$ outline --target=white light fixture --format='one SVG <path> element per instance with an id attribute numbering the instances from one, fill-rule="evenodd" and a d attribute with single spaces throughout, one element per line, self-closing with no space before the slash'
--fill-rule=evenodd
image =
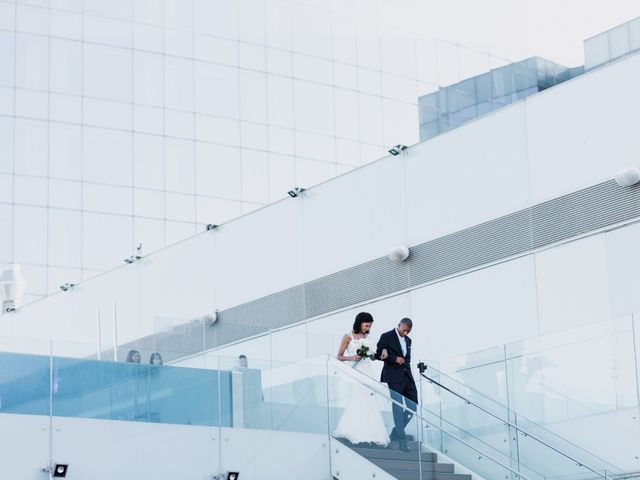
<path id="1" fill-rule="evenodd" d="M 200 321 L 204 324 L 210 326 L 216 323 L 218 319 L 218 309 L 217 309 L 212 313 L 208 313 L 199 318 Z"/>
<path id="2" fill-rule="evenodd" d="M 400 154 L 403 150 L 407 149 L 407 146 L 402 144 L 398 144 L 388 150 L 388 151 L 390 154 L 395 156 L 400 155 Z"/>
<path id="3" fill-rule="evenodd" d="M 629 167 L 616 173 L 614 179 L 617 184 L 622 187 L 628 187 L 634 185 L 640 181 L 640 168 L 636 167 Z"/>
<path id="4" fill-rule="evenodd" d="M 49 478 L 65 478 L 67 474 L 69 468 L 69 464 L 59 464 L 52 461 L 51 465 L 43 466 L 41 467 L 41 471 L 49 474 Z"/>
<path id="5" fill-rule="evenodd" d="M 405 245 L 401 245 L 391 249 L 388 253 L 388 257 L 391 261 L 396 262 L 401 262 L 407 259 L 410 253 L 409 248 Z"/>
<path id="6" fill-rule="evenodd" d="M 22 274 L 20 264 L 15 263 L 5 264 L 3 273 L 0 276 L 0 291 L 2 299 L 2 313 L 5 313 L 14 311 L 22 305 L 22 300 L 26 287 L 26 283 Z"/>

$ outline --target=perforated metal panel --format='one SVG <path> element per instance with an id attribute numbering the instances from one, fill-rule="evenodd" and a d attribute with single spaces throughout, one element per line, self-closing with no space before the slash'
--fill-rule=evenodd
<path id="1" fill-rule="evenodd" d="M 142 340 L 132 343 L 145 349 L 165 347 L 169 352 L 187 351 L 191 353 L 225 344 L 369 300 L 526 252 L 640 216 L 640 185 L 629 188 L 621 188 L 611 180 L 412 247 L 409 259 L 402 263 L 393 263 L 385 256 L 220 312 L 218 323 L 199 331 L 191 325 L 166 334 L 162 339 Z"/>
<path id="2" fill-rule="evenodd" d="M 532 249 L 530 213 L 526 209 L 458 232 L 423 243 L 412 248 L 411 261 L 409 262 L 411 286 L 431 281 L 472 268 L 520 253 Z"/>
<path id="3" fill-rule="evenodd" d="M 305 319 L 374 298 L 408 287 L 408 264 L 391 262 L 386 256 L 363 264 L 305 283 Z"/>
<path id="4" fill-rule="evenodd" d="M 626 189 L 619 186 L 611 180 L 532 207 L 532 212 L 534 239 L 534 247 L 536 248 L 602 228 L 640 216 L 640 184 Z"/>
<path id="5" fill-rule="evenodd" d="M 565 196 L 544 203 L 532 208 L 531 211 L 533 242 L 533 247 L 536 248 L 550 244 L 571 237 L 573 231 L 571 213 L 571 198 Z"/>
<path id="6" fill-rule="evenodd" d="M 304 320 L 304 285 L 299 285 L 253 301 L 219 312 L 218 320 L 213 328 L 206 329 L 206 349 L 270 330 Z"/>

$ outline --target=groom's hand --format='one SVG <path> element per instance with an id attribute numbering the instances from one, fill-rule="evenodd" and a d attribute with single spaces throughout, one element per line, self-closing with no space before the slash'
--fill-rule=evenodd
<path id="1" fill-rule="evenodd" d="M 405 359 L 402 357 L 398 356 L 397 358 L 396 356 L 396 363 L 399 365 L 403 365 L 405 363 Z"/>

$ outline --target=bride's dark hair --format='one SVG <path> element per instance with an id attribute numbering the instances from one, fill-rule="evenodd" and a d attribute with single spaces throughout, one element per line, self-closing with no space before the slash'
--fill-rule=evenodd
<path id="1" fill-rule="evenodd" d="M 371 323 L 374 321 L 372 315 L 367 312 L 361 312 L 356 315 L 355 320 L 353 326 L 353 333 L 361 333 L 361 327 L 362 323 Z"/>

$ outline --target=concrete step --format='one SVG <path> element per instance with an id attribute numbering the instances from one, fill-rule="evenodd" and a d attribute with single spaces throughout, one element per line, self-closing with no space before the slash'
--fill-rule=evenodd
<path id="1" fill-rule="evenodd" d="M 420 452 L 421 446 L 418 442 L 414 441 L 407 444 L 411 449 L 408 453 L 398 449 L 398 442 L 391 442 L 389 446 L 385 447 L 367 444 L 353 444 L 344 439 L 337 439 L 342 443 L 381 468 L 398 480 L 471 480 L 471 475 L 456 474 L 453 464 L 437 463 L 437 454 L 430 452 Z"/>
<path id="2" fill-rule="evenodd" d="M 389 474 L 399 480 L 471 480 L 471 475 L 450 473 L 432 472 L 423 472 L 399 470 L 391 469 L 393 470 L 386 470 Z"/>
<path id="3" fill-rule="evenodd" d="M 386 471 L 395 470 L 417 471 L 430 472 L 450 473 L 454 473 L 454 465 L 446 463 L 429 462 L 425 461 L 421 462 L 410 460 L 396 460 L 368 459 L 373 463 Z"/>
<path id="4" fill-rule="evenodd" d="M 403 460 L 418 461 L 419 459 L 424 462 L 437 462 L 437 456 L 435 453 L 427 452 L 418 452 L 418 446 L 416 445 L 411 447 L 412 451 L 406 452 L 402 451 L 393 446 L 386 448 L 350 447 L 360 455 L 368 459 Z"/>

